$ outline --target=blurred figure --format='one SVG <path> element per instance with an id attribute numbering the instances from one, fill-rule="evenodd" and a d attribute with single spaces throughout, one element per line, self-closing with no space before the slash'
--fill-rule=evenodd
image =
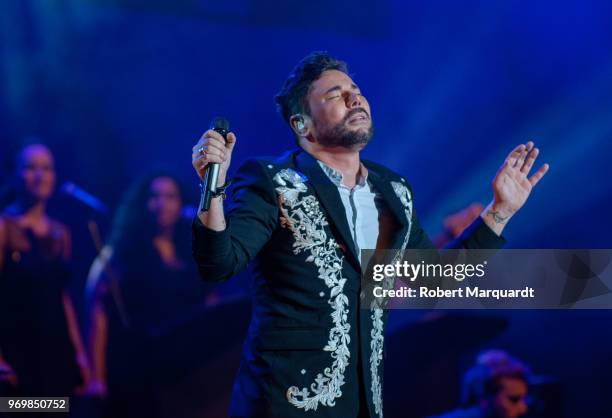
<path id="1" fill-rule="evenodd" d="M 444 228 L 441 234 L 436 237 L 432 240 L 436 248 L 443 248 L 451 241 L 459 237 L 463 232 L 473 221 L 477 219 L 484 209 L 484 205 L 478 202 L 474 202 L 467 207 L 446 217 L 443 222 L 443 226 Z"/>
<path id="2" fill-rule="evenodd" d="M 463 404 L 467 407 L 443 415 L 436 418 L 517 418 L 525 416 L 528 411 L 527 397 L 530 372 L 529 368 L 517 359 L 500 350 L 490 350 L 482 353 L 478 358 L 475 365 L 465 374 L 463 384 Z"/>
<path id="3" fill-rule="evenodd" d="M 31 144 L 22 149 L 17 156 L 13 199 L 0 216 L 0 382 L 5 391 L 18 396 L 68 396 L 76 393 L 89 381 L 89 370 L 72 300 L 67 290 L 71 274 L 69 264 L 71 253 L 71 241 L 68 227 L 47 215 L 47 203 L 55 189 L 56 177 L 53 154 L 42 144 Z"/>
<path id="4" fill-rule="evenodd" d="M 127 193 L 116 215 L 109 242 L 92 266 L 88 280 L 88 296 L 91 306 L 90 348 L 94 374 L 89 394 L 107 399 L 107 413 L 109 417 L 160 416 L 159 391 L 174 372 L 174 378 L 186 369 L 178 364 L 185 359 L 177 358 L 170 346 L 181 341 L 169 335 L 195 318 L 205 302 L 205 291 L 190 261 L 190 222 L 182 218 L 183 196 L 178 179 L 166 173 L 157 173 L 141 178 Z"/>

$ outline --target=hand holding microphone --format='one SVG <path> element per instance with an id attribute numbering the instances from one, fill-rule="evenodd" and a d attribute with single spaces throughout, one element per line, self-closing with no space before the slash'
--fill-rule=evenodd
<path id="1" fill-rule="evenodd" d="M 231 155 L 236 142 L 236 137 L 233 132 L 229 132 L 229 123 L 226 119 L 220 118 L 213 119 L 210 130 L 205 132 L 196 144 L 192 149 L 192 165 L 203 183 L 203 195 L 200 210 L 207 211 L 210 205 L 210 201 L 217 189 L 225 184 L 227 172 L 231 161 Z"/>

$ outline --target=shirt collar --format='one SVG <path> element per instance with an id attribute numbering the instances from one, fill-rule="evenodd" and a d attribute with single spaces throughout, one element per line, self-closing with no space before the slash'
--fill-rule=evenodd
<path id="1" fill-rule="evenodd" d="M 342 183 L 342 177 L 343 177 L 341 172 L 327 165 L 318 159 L 317 161 L 324 172 L 336 187 L 345 187 Z M 366 183 L 368 175 L 368 171 L 366 167 L 360 161 L 360 167 L 358 173 L 357 182 L 356 186 L 363 187 Z"/>

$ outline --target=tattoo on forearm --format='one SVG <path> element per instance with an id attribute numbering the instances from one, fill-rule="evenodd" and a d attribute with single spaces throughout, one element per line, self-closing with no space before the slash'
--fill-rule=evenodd
<path id="1" fill-rule="evenodd" d="M 491 210 L 487 210 L 487 215 L 491 215 L 491 216 L 496 223 L 501 224 L 505 224 L 507 221 L 509 217 L 508 216 L 504 217 L 500 215 L 498 211 Z"/>

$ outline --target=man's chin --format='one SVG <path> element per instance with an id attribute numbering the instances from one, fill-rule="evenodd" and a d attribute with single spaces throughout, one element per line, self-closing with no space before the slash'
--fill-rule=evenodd
<path id="1" fill-rule="evenodd" d="M 339 147 L 352 150 L 358 150 L 362 149 L 371 141 L 373 134 L 373 128 L 371 124 L 354 127 L 348 127 L 345 125 L 344 129 L 333 132 L 320 141 L 319 142 L 323 145 L 334 148 Z"/>
<path id="2" fill-rule="evenodd" d="M 373 130 L 371 125 L 363 126 L 359 127 L 353 131 L 352 139 L 347 143 L 350 145 L 361 145 L 362 148 L 370 142 L 373 136 Z"/>
<path id="3" fill-rule="evenodd" d="M 351 150 L 352 151 L 360 151 L 366 147 L 366 146 L 369 142 L 369 140 L 366 142 L 362 142 L 347 146 L 346 148 Z"/>
<path id="4" fill-rule="evenodd" d="M 367 144 L 371 141 L 371 137 L 369 136 L 363 136 L 359 138 L 352 137 L 350 141 L 345 141 L 341 146 L 345 148 L 353 151 L 357 151 L 361 150 L 366 147 Z"/>

